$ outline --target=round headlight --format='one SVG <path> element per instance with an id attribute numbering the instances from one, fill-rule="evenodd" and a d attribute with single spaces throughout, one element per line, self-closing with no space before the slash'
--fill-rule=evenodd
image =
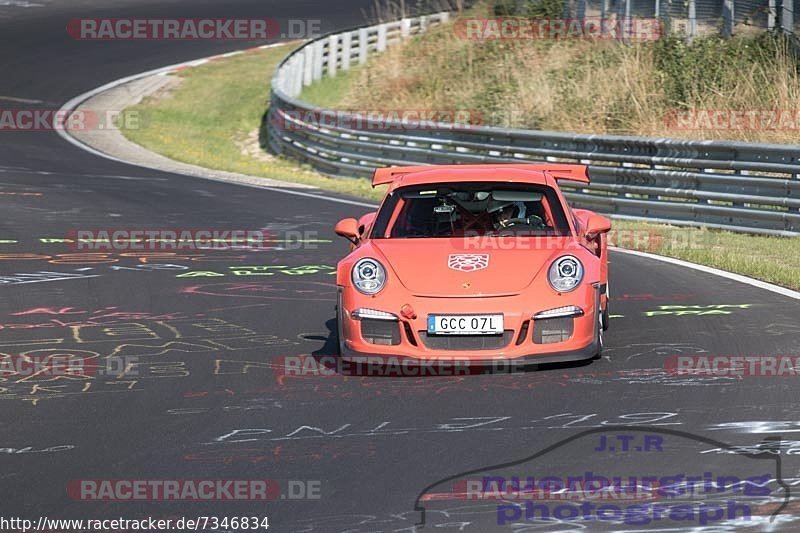
<path id="1" fill-rule="evenodd" d="M 569 292 L 576 289 L 580 284 L 583 279 L 584 271 L 583 266 L 579 259 L 573 256 L 562 256 L 553 262 L 549 270 L 548 278 L 551 285 L 557 292 Z"/>
<path id="2" fill-rule="evenodd" d="M 354 266 L 352 272 L 352 280 L 356 289 L 365 294 L 371 295 L 379 292 L 383 289 L 386 279 L 386 272 L 383 266 L 376 260 L 369 258 L 365 258 L 358 261 Z"/>

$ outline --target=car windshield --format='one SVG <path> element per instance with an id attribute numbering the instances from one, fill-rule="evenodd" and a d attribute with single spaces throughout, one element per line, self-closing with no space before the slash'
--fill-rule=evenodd
<path id="1" fill-rule="evenodd" d="M 443 185 L 427 185 L 402 188 L 395 191 L 388 197 L 379 211 L 371 238 L 431 238 L 471 236 L 510 235 L 560 236 L 569 235 L 569 228 L 564 211 L 554 190 L 546 186 L 526 184 L 492 183 L 455 183 Z"/>

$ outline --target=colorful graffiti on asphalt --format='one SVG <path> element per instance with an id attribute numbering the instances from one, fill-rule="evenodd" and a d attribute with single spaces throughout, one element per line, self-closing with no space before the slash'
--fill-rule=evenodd
<path id="1" fill-rule="evenodd" d="M 51 263 L 62 265 L 94 265 L 75 269 L 71 272 L 44 270 L 21 272 L 0 276 L 0 285 L 11 285 L 96 278 L 107 272 L 145 272 L 174 271 L 181 272 L 174 277 L 180 278 L 267 276 L 307 276 L 321 273 L 335 275 L 335 267 L 328 265 L 299 265 L 295 266 L 283 265 L 227 266 L 229 272 L 210 270 L 190 270 L 189 266 L 170 263 L 151 263 L 147 261 L 153 257 L 137 257 L 142 263 L 129 266 L 114 264 L 120 260 L 105 254 L 64 254 L 47 260 Z M 168 257 L 157 257 L 174 261 L 218 261 L 205 257 L 184 257 L 173 255 Z M 0 254 L 0 260 L 11 260 L 8 255 L 15 255 L 14 260 L 35 260 L 52 256 L 30 257 L 25 253 L 24 257 L 14 254 Z M 224 257 L 223 261 L 244 260 L 246 256 Z"/>
<path id="2" fill-rule="evenodd" d="M 230 273 L 211 271 L 191 271 L 176 275 L 179 278 L 210 277 L 224 277 L 230 275 L 241 277 L 250 276 L 273 276 L 277 275 L 296 276 L 303 276 L 323 273 L 332 275 L 336 274 L 335 267 L 328 265 L 302 265 L 298 266 L 274 265 L 244 266 L 229 266 Z"/>
<path id="3" fill-rule="evenodd" d="M 212 374 L 215 363 L 211 360 L 194 361 L 185 357 L 195 354 L 237 353 L 243 351 L 264 352 L 269 349 L 293 346 L 300 342 L 255 330 L 223 319 L 202 315 L 187 317 L 180 313 L 151 314 L 117 310 L 113 307 L 90 311 L 66 307 L 45 307 L 17 311 L 11 315 L 35 321 L 5 324 L 0 345 L 0 361 L 42 358 L 45 352 L 93 363 L 88 371 L 58 374 L 45 372 L 26 376 L 13 371 L 12 365 L 6 365 L 0 373 L 0 400 L 21 400 L 37 405 L 40 400 L 110 393 L 132 393 L 146 390 L 147 384 L 166 379 L 170 380 L 186 378 L 201 365 L 205 367 L 204 374 Z M 33 336 L 38 328 L 50 328 L 46 336 Z M 98 366 L 107 371 L 97 371 Z"/>
<path id="4" fill-rule="evenodd" d="M 657 310 L 649 311 L 645 312 L 645 316 L 649 317 L 658 316 L 697 316 L 720 315 L 731 315 L 735 310 L 751 308 L 754 304 L 719 304 L 717 305 L 665 305 L 659 306 Z"/>

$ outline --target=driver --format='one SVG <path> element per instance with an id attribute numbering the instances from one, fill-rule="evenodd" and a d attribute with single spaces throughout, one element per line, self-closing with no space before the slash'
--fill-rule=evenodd
<path id="1" fill-rule="evenodd" d="M 530 224 L 530 221 L 526 217 L 526 207 L 524 202 L 518 201 L 516 202 L 510 202 L 502 206 L 494 212 L 494 218 L 493 225 L 495 230 L 503 229 L 513 225 L 522 223 L 524 221 L 525 224 Z"/>

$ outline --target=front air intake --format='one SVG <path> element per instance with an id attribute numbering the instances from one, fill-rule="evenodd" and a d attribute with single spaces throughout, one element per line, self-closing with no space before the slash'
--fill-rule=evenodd
<path id="1" fill-rule="evenodd" d="M 574 319 L 571 317 L 563 317 L 561 318 L 546 318 L 534 320 L 533 337 L 534 344 L 550 344 L 568 341 L 572 337 L 574 330 Z"/>
<path id="2" fill-rule="evenodd" d="M 401 344 L 401 336 L 398 322 L 379 319 L 362 318 L 360 322 L 361 324 L 361 334 L 365 342 L 378 345 L 392 346 Z"/>

